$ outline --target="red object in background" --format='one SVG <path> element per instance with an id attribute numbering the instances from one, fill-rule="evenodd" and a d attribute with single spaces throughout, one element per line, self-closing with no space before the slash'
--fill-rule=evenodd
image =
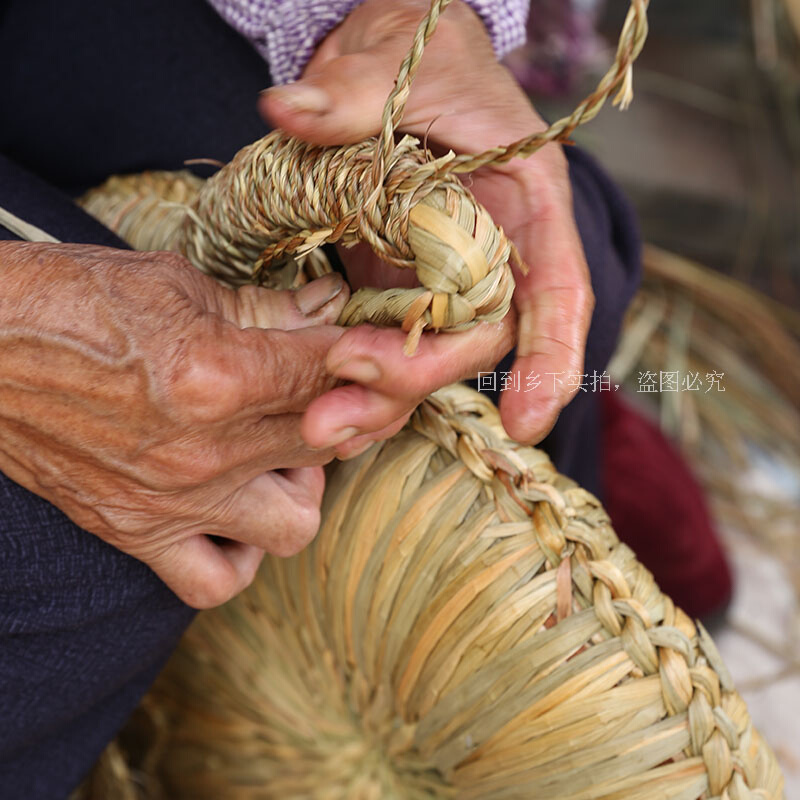
<path id="1" fill-rule="evenodd" d="M 660 588 L 691 617 L 717 621 L 730 603 L 732 592 L 732 575 L 721 544 L 713 524 L 703 492 L 682 456 L 656 425 L 635 409 L 617 392 L 602 392 L 601 397 L 602 431 L 602 464 L 604 503 L 618 537 L 633 549 L 639 559 L 653 574 Z"/>

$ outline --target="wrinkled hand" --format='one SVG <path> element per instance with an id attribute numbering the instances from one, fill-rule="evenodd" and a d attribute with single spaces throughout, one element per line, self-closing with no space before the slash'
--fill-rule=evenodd
<path id="1" fill-rule="evenodd" d="M 530 271 L 525 277 L 515 268 L 514 310 L 501 324 L 482 324 L 460 334 L 423 334 L 418 353 L 411 360 L 402 355 L 403 332 L 364 325 L 347 332 L 328 353 L 327 366 L 336 377 L 357 382 L 327 393 L 311 404 L 301 430 L 312 445 L 336 445 L 339 455 L 353 455 L 373 441 L 391 435 L 403 425 L 411 410 L 430 392 L 446 384 L 493 368 L 516 342 L 517 387 L 525 388 L 529 376 L 540 375 L 543 383 L 533 391 L 505 391 L 499 403 L 503 424 L 513 439 L 534 443 L 544 437 L 575 390 L 566 379 L 556 389 L 545 373 L 580 374 L 593 304 L 589 275 L 573 215 L 566 160 L 560 147 L 549 145 L 529 159 L 476 171 L 469 187 L 518 247 Z M 265 92 L 260 109 L 274 124 L 303 139 L 324 145 L 356 142 L 379 132 L 382 109 L 417 25 L 429 7 L 427 0 L 367 0 L 321 43 L 299 82 Z M 459 152 L 479 152 L 514 140 L 546 127 L 508 71 L 497 62 L 481 19 L 467 5 L 456 1 L 445 11 L 423 56 L 421 68 L 413 84 L 400 129 Z M 352 285 L 408 285 L 410 271 L 376 266 L 372 255 L 347 250 L 348 271 Z"/>
<path id="2" fill-rule="evenodd" d="M 186 602 L 199 608 L 221 604 L 249 584 L 265 551 L 284 556 L 299 551 L 317 532 L 324 481 L 321 465 L 334 457 L 331 450 L 310 451 L 300 436 L 300 420 L 310 401 L 335 385 L 323 366 L 328 351 L 343 332 L 333 324 L 350 294 L 339 276 L 327 276 L 295 292 L 275 292 L 249 286 L 233 293 L 197 271 L 183 257 L 170 253 L 138 253 L 81 245 L 48 245 L 1 242 L 0 257 L 0 471 L 63 510 L 73 521 L 147 564 Z"/>

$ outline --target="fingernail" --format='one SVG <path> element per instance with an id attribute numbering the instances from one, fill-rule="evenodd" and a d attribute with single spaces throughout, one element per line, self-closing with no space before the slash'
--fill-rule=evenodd
<path id="1" fill-rule="evenodd" d="M 378 381 L 381 377 L 381 371 L 377 364 L 372 360 L 361 357 L 355 357 L 345 361 L 333 370 L 333 375 L 338 378 L 352 381 L 363 384 L 370 384 Z"/>
<path id="2" fill-rule="evenodd" d="M 322 113 L 328 110 L 330 106 L 330 97 L 327 92 L 320 88 L 301 83 L 290 83 L 285 85 L 265 90 L 269 95 L 277 99 L 292 110 L 298 112 Z"/>
<path id="3" fill-rule="evenodd" d="M 323 446 L 326 447 L 334 447 L 342 443 L 355 436 L 359 433 L 358 429 L 352 426 L 348 426 L 340 429 L 333 432 Z"/>
<path id="4" fill-rule="evenodd" d="M 294 292 L 293 296 L 296 306 L 303 315 L 307 316 L 319 310 L 339 294 L 344 286 L 344 280 L 339 273 L 334 272 L 312 281 Z"/>

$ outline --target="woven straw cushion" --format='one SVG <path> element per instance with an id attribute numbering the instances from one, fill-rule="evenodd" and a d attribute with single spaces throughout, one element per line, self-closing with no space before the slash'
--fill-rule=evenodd
<path id="1" fill-rule="evenodd" d="M 616 537 L 598 500 L 555 471 L 544 453 L 506 440 L 496 410 L 484 397 L 459 385 L 440 391 L 422 405 L 403 432 L 356 458 L 330 467 L 321 531 L 312 545 L 293 559 L 267 558 L 253 587 L 224 607 L 199 616 L 146 703 L 161 720 L 157 754 L 148 762 L 170 798 L 307 798 L 359 800 L 391 798 L 540 798 L 572 800 L 723 797 L 732 799 L 781 797 L 781 778 L 772 753 L 754 729 L 711 640 L 659 591 L 648 572 Z"/>

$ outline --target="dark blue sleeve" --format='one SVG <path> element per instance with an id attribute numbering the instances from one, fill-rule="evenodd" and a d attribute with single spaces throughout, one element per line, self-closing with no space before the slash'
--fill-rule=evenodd
<path id="1" fill-rule="evenodd" d="M 94 244 L 127 249 L 126 244 L 107 228 L 86 213 L 66 194 L 25 169 L 0 153 L 0 207 L 62 241 L 74 243 Z M 0 224 L 0 241 L 20 238 Z"/>

